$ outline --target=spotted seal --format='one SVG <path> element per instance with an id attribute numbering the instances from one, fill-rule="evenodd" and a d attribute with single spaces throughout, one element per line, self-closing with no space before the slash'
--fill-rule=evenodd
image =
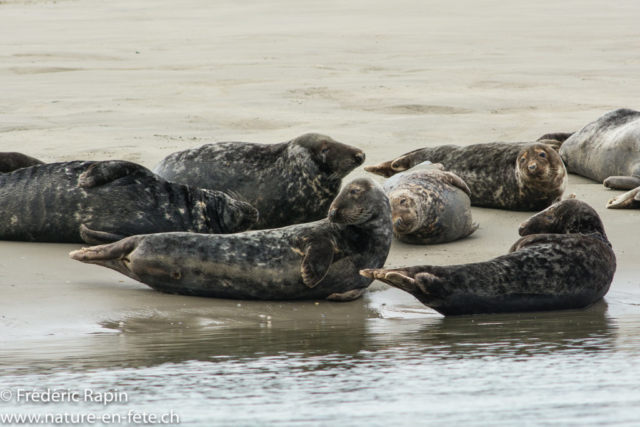
<path id="1" fill-rule="evenodd" d="M 9 173 L 22 168 L 43 164 L 44 162 L 30 156 L 21 153 L 15 152 L 0 152 L 0 173 Z"/>
<path id="2" fill-rule="evenodd" d="M 318 220 L 325 217 L 329 206 L 340 190 L 343 178 L 364 162 L 365 155 L 362 150 L 336 141 L 325 135 L 308 132 L 288 142 L 271 145 L 245 142 L 221 142 L 174 153 L 162 160 L 152 171 L 170 181 L 225 192 L 251 204 L 258 210 L 260 219 L 253 229 L 273 228 Z"/>
<path id="3" fill-rule="evenodd" d="M 560 157 L 553 147 L 559 146 L 558 141 L 542 140 L 538 142 L 505 143 L 499 142 L 461 146 L 449 145 L 419 149 L 408 153 L 393 160 L 374 166 L 365 167 L 365 170 L 383 176 L 391 176 L 426 161 L 442 164 L 446 170 L 457 175 L 469 186 L 471 205 L 475 206 L 522 211 L 539 211 L 551 205 L 553 201 L 562 196 L 567 184 L 567 173 Z"/>
<path id="4" fill-rule="evenodd" d="M 257 219 L 257 211 L 246 203 L 235 200 L 220 192 L 199 189 L 167 182 L 142 166 L 126 161 L 72 161 L 61 163 L 52 163 L 17 170 L 0 176 L 0 239 L 5 240 L 79 243 L 83 241 L 92 244 L 112 242 L 131 235 L 167 231 L 186 231 L 202 233 L 229 233 L 247 230 Z"/>
<path id="5" fill-rule="evenodd" d="M 574 309 L 587 307 L 602 298 L 608 292 L 616 267 L 616 258 L 606 235 L 602 222 L 594 209 L 586 203 L 575 199 L 558 202 L 524 222 L 519 231 L 522 238 L 515 243 L 507 254 L 485 262 L 447 266 L 421 266 L 393 269 L 368 269 L 361 272 L 365 277 L 377 279 L 410 293 L 424 304 L 444 315 L 460 315 Z"/>
<path id="6" fill-rule="evenodd" d="M 231 235 L 204 235 L 181 233 L 167 233 L 131 237 L 110 245 L 92 247 L 72 252 L 71 258 L 87 263 L 98 264 L 115 270 L 162 292 L 178 294 L 222 298 L 274 300 L 309 299 L 325 298 L 342 301 L 358 298 L 373 280 L 358 275 L 360 269 L 382 267 L 386 260 L 393 237 L 389 202 L 380 185 L 369 179 L 361 178 L 348 183 L 329 207 L 328 219 L 275 229 L 245 232 Z"/>
<path id="7" fill-rule="evenodd" d="M 408 171 L 394 175 L 385 182 L 383 187 L 390 200 L 394 233 L 400 241 L 413 244 L 435 244 L 453 241 L 469 236 L 479 227 L 478 223 L 472 222 L 469 196 L 471 191 L 461 178 L 450 172 L 424 169 L 421 164 Z"/>

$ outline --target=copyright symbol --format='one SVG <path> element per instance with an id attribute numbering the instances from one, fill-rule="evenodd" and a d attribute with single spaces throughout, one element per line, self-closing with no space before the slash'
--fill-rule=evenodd
<path id="1" fill-rule="evenodd" d="M 0 392 L 0 400 L 7 402 L 11 400 L 12 398 L 12 391 L 8 389 L 5 389 Z"/>

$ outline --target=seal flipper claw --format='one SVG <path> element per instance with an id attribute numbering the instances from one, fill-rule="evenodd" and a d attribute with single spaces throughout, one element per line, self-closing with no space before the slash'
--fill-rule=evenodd
<path id="1" fill-rule="evenodd" d="M 308 245 L 305 254 L 301 267 L 301 272 L 304 283 L 311 289 L 321 282 L 327 273 L 332 262 L 335 248 L 334 243 L 329 240 L 315 240 Z"/>
<path id="2" fill-rule="evenodd" d="M 88 244 L 93 245 L 101 245 L 116 242 L 123 239 L 128 236 L 111 233 L 98 231 L 89 229 L 84 223 L 80 227 L 80 233 L 82 240 Z"/>
<path id="3" fill-rule="evenodd" d="M 345 302 L 352 301 L 361 297 L 366 290 L 366 288 L 362 289 L 356 289 L 342 293 L 334 293 L 325 298 L 330 301 L 334 301 Z"/>
<path id="4" fill-rule="evenodd" d="M 78 177 L 78 187 L 83 188 L 90 188 L 100 186 L 124 177 L 130 175 L 153 175 L 153 173 L 146 168 L 138 164 L 126 161 L 102 161 L 93 164 L 83 173 Z"/>

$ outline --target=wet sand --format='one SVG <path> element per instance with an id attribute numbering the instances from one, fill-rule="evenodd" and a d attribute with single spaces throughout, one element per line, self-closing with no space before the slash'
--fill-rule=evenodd
<path id="1" fill-rule="evenodd" d="M 640 14 L 640 2 L 611 3 L 602 1 L 517 3 L 506 1 L 439 3 L 414 1 L 304 4 L 297 2 L 206 2 L 84 1 L 9 1 L 0 3 L 0 28 L 4 29 L 0 47 L 0 150 L 22 152 L 46 161 L 123 159 L 151 167 L 171 152 L 215 141 L 236 140 L 272 143 L 286 141 L 303 132 L 318 131 L 366 150 L 368 166 L 423 146 L 533 140 L 545 133 L 574 131 L 613 108 L 639 108 L 640 64 L 637 19 Z M 383 321 L 390 333 L 406 324 L 441 322 L 441 316 L 401 292 L 375 282 L 367 296 L 353 303 L 304 302 L 272 303 L 230 301 L 160 294 L 113 271 L 72 261 L 67 254 L 81 245 L 0 242 L 0 336 L 4 362 L 19 367 L 113 350 L 113 337 L 160 333 L 166 341 L 185 329 L 237 331 L 294 324 L 303 329 L 336 325 L 347 331 L 352 324 Z M 640 212 L 605 210 L 605 201 L 622 191 L 612 191 L 595 182 L 571 174 L 567 191 L 592 204 L 601 215 L 618 259 L 618 271 L 607 299 L 609 316 L 621 320 L 640 314 L 640 298 L 637 226 Z M 517 226 L 531 214 L 472 208 L 480 229 L 469 238 L 449 244 L 421 247 L 394 242 L 387 265 L 446 264 L 482 261 L 505 253 L 517 238 Z M 346 179 L 369 175 L 359 168 Z M 122 348 L 134 358 L 135 346 Z"/>

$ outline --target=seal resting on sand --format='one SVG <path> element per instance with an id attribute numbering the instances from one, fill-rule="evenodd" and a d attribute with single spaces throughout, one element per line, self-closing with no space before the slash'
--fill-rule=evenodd
<path id="1" fill-rule="evenodd" d="M 383 186 L 391 204 L 392 220 L 396 237 L 402 242 L 414 244 L 435 244 L 453 241 L 469 236 L 478 228 L 478 223 L 473 223 L 470 207 L 470 190 L 463 180 L 453 173 L 436 170 L 425 170 L 419 165 L 406 172 L 397 174 L 387 180 Z"/>
<path id="2" fill-rule="evenodd" d="M 616 259 L 599 216 L 591 206 L 579 200 L 569 199 L 554 204 L 545 210 L 533 216 L 521 225 L 519 232 L 522 237 L 513 245 L 508 254 L 485 262 L 446 266 L 421 266 L 393 269 L 368 269 L 361 272 L 365 277 L 379 280 L 410 293 L 427 306 L 444 315 L 462 315 L 576 309 L 587 307 L 602 298 L 608 291 L 616 269 Z"/>
<path id="3" fill-rule="evenodd" d="M 567 173 L 560 157 L 554 148 L 560 145 L 558 141 L 542 140 L 534 143 L 509 143 L 499 142 L 470 145 L 465 147 L 450 145 L 415 150 L 390 161 L 374 166 L 365 167 L 365 170 L 383 176 L 391 176 L 426 161 L 442 164 L 446 170 L 457 175 L 469 186 L 471 205 L 475 206 L 522 211 L 539 211 L 549 206 L 558 198 L 562 196 L 567 184 Z"/>
<path id="4" fill-rule="evenodd" d="M 230 233 L 247 230 L 257 219 L 257 211 L 246 203 L 235 200 L 220 192 L 199 189 L 167 182 L 142 166 L 127 161 L 73 161 L 61 163 L 51 163 L 17 170 L 0 176 L 0 240 L 8 240 L 71 243 L 81 243 L 98 244 L 116 241 L 128 236 L 166 231 L 187 231 L 201 233 Z"/>
<path id="5" fill-rule="evenodd" d="M 45 163 L 37 159 L 21 153 L 15 152 L 0 152 L 0 173 L 9 173 L 22 168 L 43 164 Z"/>
<path id="6" fill-rule="evenodd" d="M 357 179 L 346 185 L 330 207 L 328 219 L 276 229 L 246 232 L 232 235 L 202 235 L 182 233 L 168 233 L 130 237 L 114 244 L 87 248 L 70 253 L 73 259 L 114 269 L 161 292 L 221 298 L 273 300 L 310 299 L 324 298 L 345 301 L 358 298 L 373 280 L 359 275 L 359 269 L 383 267 L 393 238 L 389 202 L 381 187 L 370 179 Z"/>
<path id="7" fill-rule="evenodd" d="M 274 228 L 318 220 L 325 217 L 329 206 L 340 190 L 343 178 L 364 162 L 365 155 L 362 150 L 336 141 L 325 135 L 308 132 L 288 142 L 271 145 L 245 142 L 225 142 L 210 144 L 171 154 L 159 163 L 153 171 L 167 180 L 188 185 L 222 191 L 249 203 L 259 211 L 259 221 L 252 229 Z"/>

